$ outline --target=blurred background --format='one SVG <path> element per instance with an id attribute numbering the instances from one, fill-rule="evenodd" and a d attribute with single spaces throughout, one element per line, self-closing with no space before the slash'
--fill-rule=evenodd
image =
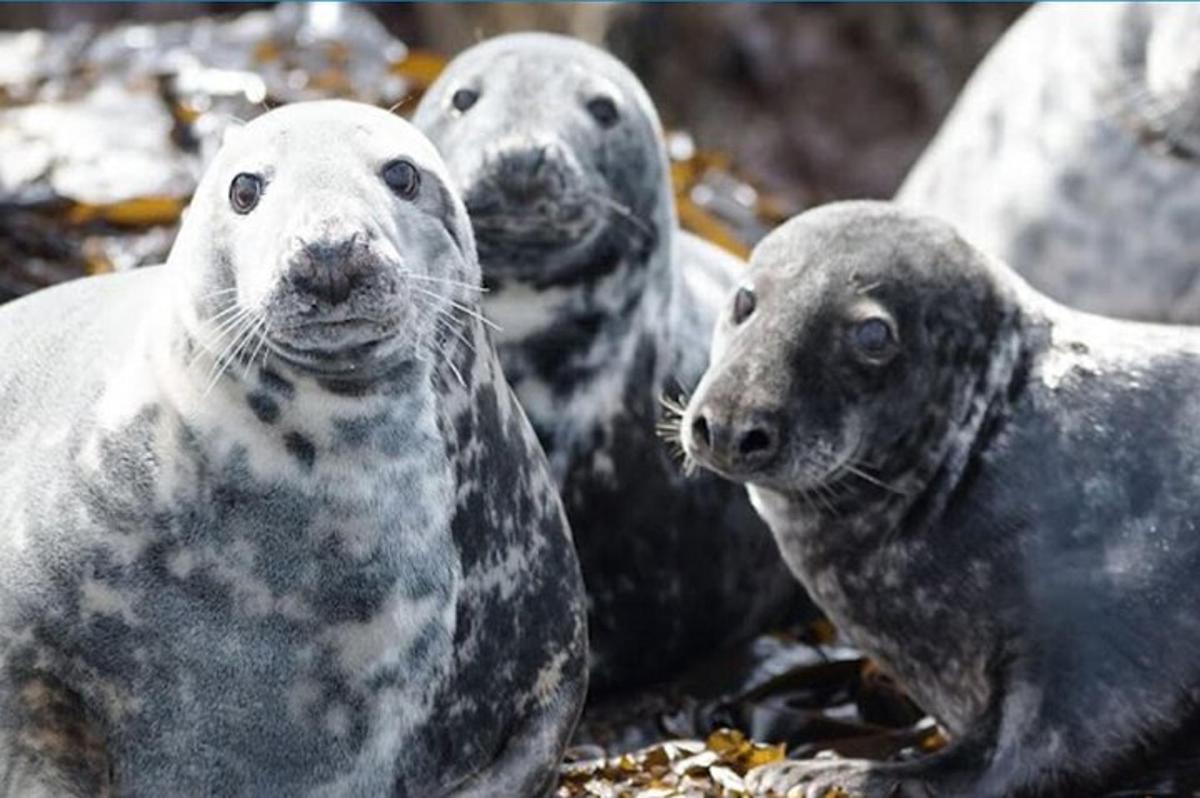
<path id="1" fill-rule="evenodd" d="M 8 3 L 0 6 L 0 302 L 68 277 L 128 268 L 163 260 L 196 180 L 225 126 L 286 102 L 335 96 L 353 98 L 408 113 L 448 58 L 477 41 L 507 31 L 537 29 L 567 33 L 604 46 L 630 65 L 646 84 L 664 119 L 683 225 L 742 255 L 772 224 L 810 205 L 844 197 L 889 196 L 928 141 L 970 72 L 1023 6 L 1016 4 L 787 5 L 697 4 L 246 4 L 184 3 Z"/>

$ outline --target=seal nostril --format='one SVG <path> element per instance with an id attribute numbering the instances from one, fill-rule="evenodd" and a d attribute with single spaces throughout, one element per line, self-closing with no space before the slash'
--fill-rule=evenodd
<path id="1" fill-rule="evenodd" d="M 771 442 L 771 437 L 765 430 L 758 428 L 753 428 L 742 436 L 738 444 L 739 453 L 743 455 L 751 455 L 769 449 Z"/>
<path id="2" fill-rule="evenodd" d="M 692 422 L 692 430 L 694 438 L 706 447 L 711 446 L 711 437 L 709 427 L 707 421 L 703 416 L 699 416 Z"/>

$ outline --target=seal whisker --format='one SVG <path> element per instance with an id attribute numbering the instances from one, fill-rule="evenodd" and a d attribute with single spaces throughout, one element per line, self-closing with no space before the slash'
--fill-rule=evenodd
<path id="1" fill-rule="evenodd" d="M 249 315 L 251 311 L 239 307 L 232 313 L 223 310 L 224 316 L 211 325 L 214 328 L 211 330 L 213 337 L 212 341 L 214 345 L 219 345 L 223 338 L 243 320 Z"/>
<path id="2" fill-rule="evenodd" d="M 416 286 L 410 286 L 415 290 L 443 302 L 467 316 L 477 320 L 496 331 L 500 331 L 500 327 L 490 320 L 484 317 L 481 312 L 438 293 Z"/>
<path id="3" fill-rule="evenodd" d="M 236 311 L 220 322 L 212 332 L 212 341 L 205 341 L 201 336 L 199 340 L 200 346 L 187 365 L 191 366 L 204 354 L 217 357 L 217 349 L 222 346 L 222 341 L 236 329 L 252 312 L 237 305 L 233 306 Z M 229 309 L 221 312 L 226 313 Z"/>
<path id="4" fill-rule="evenodd" d="M 450 317 L 444 315 L 435 316 L 435 324 L 438 328 L 447 332 L 453 336 L 470 350 L 477 353 L 477 350 L 473 342 L 471 342 L 453 322 L 456 321 Z"/>
<path id="5" fill-rule="evenodd" d="M 265 364 L 266 360 L 267 328 L 267 321 L 265 317 L 261 317 L 252 334 L 257 338 L 257 342 L 247 361 L 251 366 L 257 358 L 261 351 L 263 354 L 263 363 Z"/>
<path id="6" fill-rule="evenodd" d="M 590 190 L 583 190 L 584 195 L 596 201 L 616 213 L 618 217 L 630 222 L 636 229 L 648 238 L 655 238 L 653 230 L 647 223 L 636 216 L 631 208 L 603 194 Z"/>
<path id="7" fill-rule="evenodd" d="M 473 352 L 478 353 L 474 343 L 467 338 L 459 327 L 460 318 L 448 312 L 443 308 L 430 303 L 426 306 L 435 311 L 434 324 L 437 329 L 452 335 Z M 417 301 L 428 302 L 424 297 L 416 297 Z"/>
<path id="8" fill-rule="evenodd" d="M 258 322 L 258 317 L 248 311 L 242 319 L 232 340 L 215 359 L 213 364 L 210 368 L 208 378 L 209 382 L 202 395 L 207 396 L 219 381 L 235 358 L 239 350 L 245 342 L 249 333 Z"/>
<path id="9" fill-rule="evenodd" d="M 869 474 L 860 467 L 862 464 L 856 465 L 851 462 L 846 462 L 843 466 L 844 471 L 860 478 L 876 486 L 895 494 L 899 496 L 908 496 L 908 493 L 893 486 Z"/>
<path id="10" fill-rule="evenodd" d="M 470 290 L 482 293 L 488 292 L 488 288 L 463 281 L 418 274 L 410 271 L 403 271 L 399 274 L 407 279 L 445 284 Z"/>
<path id="11" fill-rule="evenodd" d="M 198 301 L 202 301 L 216 297 L 223 296 L 234 293 L 239 289 L 235 286 L 229 287 L 212 291 L 202 295 L 198 299 Z"/>

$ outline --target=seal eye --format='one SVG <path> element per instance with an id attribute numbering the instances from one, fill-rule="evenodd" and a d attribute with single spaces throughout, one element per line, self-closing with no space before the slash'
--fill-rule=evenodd
<path id="1" fill-rule="evenodd" d="M 420 187 L 420 176 L 416 167 L 410 162 L 406 160 L 397 160 L 389 163 L 383 169 L 382 175 L 386 183 L 396 194 L 405 199 L 411 199 L 415 197 Z"/>
<path id="2" fill-rule="evenodd" d="M 246 214 L 255 208 L 261 198 L 262 190 L 262 180 L 258 176 L 247 173 L 238 173 L 230 184 L 229 198 L 232 208 L 239 214 Z"/>
<path id="3" fill-rule="evenodd" d="M 465 88 L 460 88 L 452 94 L 451 102 L 452 106 L 460 113 L 465 112 L 475 104 L 478 99 L 479 95 L 478 91 Z"/>
<path id="4" fill-rule="evenodd" d="M 870 317 L 859 322 L 853 328 L 852 335 L 855 345 L 864 353 L 872 357 L 877 357 L 886 354 L 895 341 L 895 337 L 891 326 L 885 319 L 877 317 Z"/>
<path id="5" fill-rule="evenodd" d="M 756 305 L 756 297 L 754 293 L 750 288 L 744 287 L 739 287 L 735 293 L 732 312 L 732 320 L 735 325 L 739 325 L 754 312 Z"/>
<path id="6" fill-rule="evenodd" d="M 618 122 L 619 115 L 615 104 L 611 98 L 603 96 L 598 96 L 589 100 L 586 104 L 586 108 L 593 118 L 604 128 L 610 128 Z"/>

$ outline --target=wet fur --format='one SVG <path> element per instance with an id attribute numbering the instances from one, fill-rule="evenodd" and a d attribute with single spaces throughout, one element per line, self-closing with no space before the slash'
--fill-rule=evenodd
<path id="1" fill-rule="evenodd" d="M 972 241 L 1011 264 L 1038 289 L 1067 304 L 1089 311 L 1154 321 L 1200 322 L 1200 102 L 1200 11 L 1192 4 L 1100 4 L 1087 8 L 1050 3 L 1033 8 L 1002 38 L 968 83 L 950 115 L 899 191 L 897 201 L 956 223 Z"/>
<path id="2" fill-rule="evenodd" d="M 677 398 L 695 385 L 706 364 L 706 344 L 719 304 L 734 285 L 743 264 L 706 243 L 678 231 L 657 114 L 635 76 L 608 54 L 576 41 L 542 34 L 521 34 L 489 40 L 457 57 L 423 99 L 414 119 L 442 151 L 452 175 L 470 200 L 486 285 L 485 312 L 503 328 L 497 341 L 504 369 L 547 450 L 570 517 L 588 591 L 594 689 L 634 686 L 670 674 L 717 646 L 748 638 L 802 603 L 769 535 L 739 490 L 706 474 L 688 479 L 654 430 L 662 417 L 661 397 Z M 574 247 L 571 237 L 551 236 L 557 223 L 548 218 L 542 225 L 553 244 L 523 239 L 504 227 L 518 210 L 497 219 L 496 168 L 507 148 L 533 143 L 558 153 L 575 202 L 587 191 L 596 234 Z M 601 131 L 582 104 L 595 93 L 613 97 L 621 115 L 620 125 Z M 476 105 L 461 114 L 449 107 L 454 92 L 464 86 L 481 92 Z"/>
<path id="3" fill-rule="evenodd" d="M 0 486 L 0 792 L 16 795 L 539 795 L 549 791 L 587 684 L 582 585 L 562 510 L 539 446 L 505 381 L 469 290 L 458 313 L 405 316 L 396 355 L 369 366 L 370 377 L 318 375 L 290 365 L 264 346 L 219 364 L 204 336 L 204 299 L 245 284 L 269 264 L 236 259 L 238 227 L 215 236 L 230 172 L 242 167 L 219 157 L 197 195 L 169 264 L 119 276 L 86 279 L 38 293 L 0 309 L 0 407 Z M 425 206 L 376 205 L 385 228 L 393 212 L 408 238 L 409 269 L 451 268 L 444 277 L 466 286 L 479 279 L 465 211 L 448 191 L 433 149 L 402 122 L 363 106 L 332 103 L 291 106 L 261 119 L 290 140 L 303 139 L 297 151 L 342 164 L 342 191 L 375 189 L 371 170 L 361 177 L 363 151 L 344 147 L 364 130 L 366 145 L 411 156 L 424 166 Z M 323 207 L 332 220 L 358 208 L 336 189 Z M 276 139 L 238 146 L 269 158 Z M 299 161 L 273 161 L 280 186 Z M 366 307 L 382 301 L 376 287 L 364 287 Z M 226 221 L 266 224 L 268 215 Z M 300 214 L 305 197 L 284 199 Z"/>
<path id="4" fill-rule="evenodd" d="M 768 236 L 754 252 L 748 279 L 759 293 L 758 308 L 742 328 L 718 330 L 713 362 L 689 408 L 685 424 L 704 406 L 738 414 L 763 405 L 782 408 L 788 434 L 843 457 L 851 430 L 878 483 L 843 475 L 830 489 L 829 503 L 812 501 L 817 469 L 799 468 L 793 449 L 760 473 L 741 475 L 795 573 L 842 632 L 898 679 L 951 733 L 953 744 L 941 753 L 898 766 L 854 760 L 795 762 L 761 769 L 749 779 L 756 789 L 816 796 L 838 784 L 859 796 L 1088 795 L 1181 730 L 1194 714 L 1200 682 L 1200 595 L 1193 576 L 1200 562 L 1196 515 L 1200 446 L 1193 433 L 1200 418 L 1200 332 L 1088 316 L 1051 303 L 940 223 L 881 203 L 842 203 L 804 214 Z M 864 288 L 898 320 L 902 352 L 881 369 L 857 369 L 841 343 L 843 314 Z"/>

